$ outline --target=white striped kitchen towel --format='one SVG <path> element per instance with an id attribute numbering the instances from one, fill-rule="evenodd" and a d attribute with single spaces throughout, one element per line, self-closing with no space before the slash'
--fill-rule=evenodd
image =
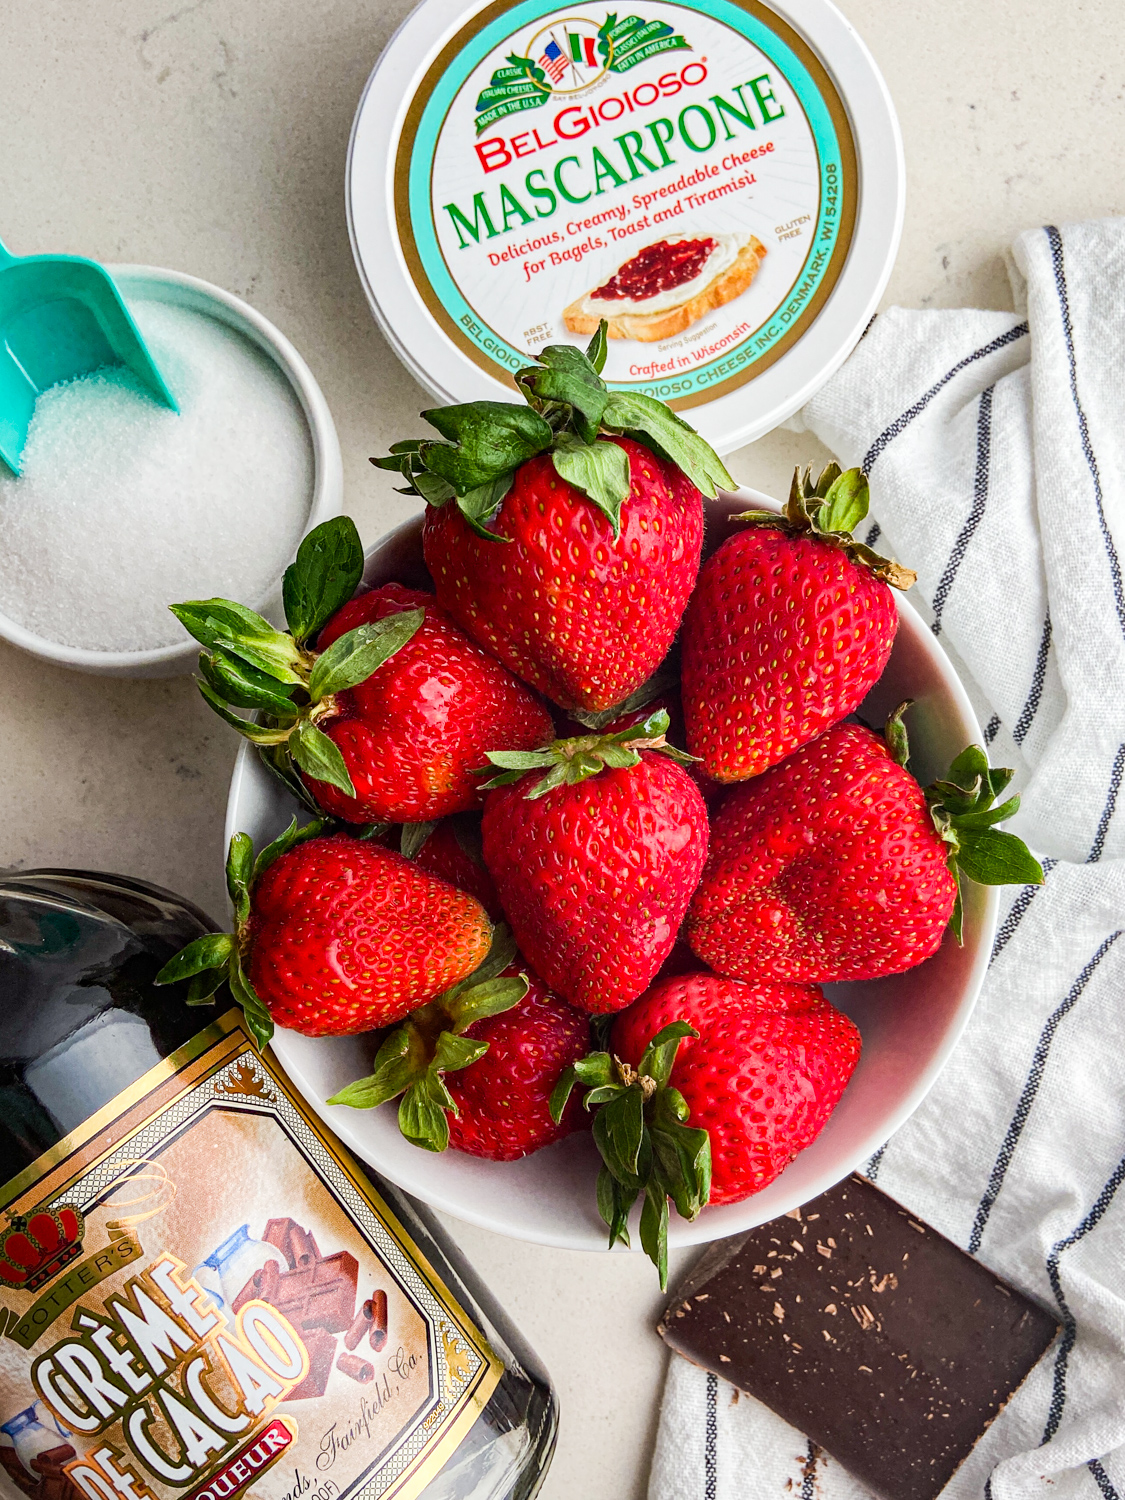
<path id="1" fill-rule="evenodd" d="M 871 477 L 873 520 L 866 538 L 919 572 L 913 596 L 963 671 L 995 763 L 1014 766 L 1025 803 L 1012 825 L 1044 859 L 1046 884 L 1005 892 L 991 966 L 972 1024 L 936 1086 L 915 1115 L 873 1158 L 866 1169 L 894 1197 L 1057 1314 L 1062 1333 L 944 1492 L 952 1500 L 1125 1500 L 1125 892 L 1125 806 L 1118 802 L 1125 762 L 1125 616 L 1121 556 L 1125 548 L 1125 218 L 1027 232 L 1016 241 L 1010 262 L 1017 312 L 889 310 L 878 317 L 853 356 L 797 419 L 846 465 L 862 464 Z M 673 1356 L 663 1401 L 648 1500 L 862 1500 L 866 1492 L 803 1436 L 733 1387 Z"/>

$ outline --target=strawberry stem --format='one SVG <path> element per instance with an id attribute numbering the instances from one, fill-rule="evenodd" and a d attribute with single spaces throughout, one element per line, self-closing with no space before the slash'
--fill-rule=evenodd
<path id="1" fill-rule="evenodd" d="M 536 363 L 517 372 L 515 382 L 528 406 L 491 402 L 477 402 L 424 411 L 420 416 L 436 428 L 444 441 L 416 439 L 394 443 L 387 456 L 370 459 L 375 466 L 399 473 L 406 482 L 400 493 L 421 495 L 432 508 L 454 502 L 470 528 L 486 540 L 504 542 L 511 540 L 491 528 L 519 466 L 541 453 L 550 453 L 557 475 L 581 493 L 611 522 L 615 539 L 620 534 L 620 510 L 630 491 L 629 458 L 611 438 L 625 434 L 676 465 L 703 494 L 713 498 L 720 488 L 734 489 L 734 482 L 714 450 L 664 403 L 646 395 L 611 390 L 601 378 L 607 347 L 604 319 L 584 352 L 570 345 L 547 346 L 534 356 Z"/>
<path id="2" fill-rule="evenodd" d="M 730 517 L 734 521 L 786 531 L 795 535 L 810 535 L 844 551 L 853 562 L 868 569 L 882 581 L 899 590 L 909 589 L 918 580 L 915 572 L 881 556 L 853 537 L 854 528 L 868 515 L 869 491 L 867 476 L 857 467 L 843 472 L 837 463 L 825 467 L 814 484 L 810 467 L 795 470 L 788 501 L 782 514 L 766 511 L 749 511 Z"/>
<path id="3" fill-rule="evenodd" d="M 234 933 L 208 934 L 190 943 L 164 965 L 153 982 L 162 986 L 189 979 L 186 1003 L 193 1006 L 215 1003 L 218 992 L 225 982 L 234 1001 L 242 1007 L 247 1027 L 261 1051 L 272 1038 L 274 1027 L 272 1019 L 246 974 L 250 947 L 250 917 L 254 884 L 282 854 L 324 831 L 327 820 L 317 818 L 299 828 L 295 816 L 287 828 L 255 857 L 252 840 L 246 833 L 237 833 L 231 839 L 226 866 L 226 880 L 234 914 Z"/>
<path id="4" fill-rule="evenodd" d="M 609 1229 L 609 1249 L 619 1241 L 629 1246 L 628 1216 L 638 1197 L 644 1195 L 639 1229 L 643 1248 L 658 1269 L 662 1291 L 667 1287 L 667 1239 L 670 1199 L 682 1218 L 693 1220 L 710 1199 L 711 1151 L 708 1130 L 689 1127 L 687 1101 L 669 1082 L 680 1040 L 700 1035 L 690 1024 L 678 1020 L 663 1028 L 650 1041 L 636 1069 L 606 1051 L 593 1052 L 563 1072 L 551 1096 L 549 1109 L 558 1124 L 575 1085 L 585 1085 L 584 1108 L 596 1111 L 592 1132 L 604 1163 L 597 1181 L 598 1210 Z"/>
<path id="5" fill-rule="evenodd" d="M 909 739 L 902 715 L 913 705 L 914 700 L 907 699 L 890 713 L 884 727 L 884 737 L 896 763 L 906 769 L 909 761 Z"/>
<path id="6" fill-rule="evenodd" d="M 445 1151 L 449 1143 L 448 1113 L 458 1114 L 457 1106 L 444 1083 L 443 1073 L 467 1068 L 488 1050 L 488 1044 L 461 1035 L 476 1021 L 508 1010 L 520 1003 L 530 986 L 525 975 L 507 976 L 503 973 L 516 959 L 516 946 L 508 928 L 502 923 L 495 928 L 489 953 L 477 970 L 383 1035 L 371 1075 L 351 1082 L 325 1102 L 360 1109 L 374 1108 L 396 1097 L 400 1099 L 398 1118 L 400 1133 L 414 1145 L 435 1152 Z"/>
<path id="7" fill-rule="evenodd" d="M 544 770 L 548 773 L 530 787 L 524 795 L 531 801 L 562 785 L 574 785 L 599 774 L 607 768 L 628 769 L 639 764 L 643 750 L 659 751 L 680 764 L 692 764 L 695 758 L 667 743 L 665 736 L 671 722 L 667 711 L 661 708 L 640 722 L 610 734 L 598 733 L 558 740 L 536 751 L 489 751 L 488 760 L 501 771 L 484 784 L 485 790 L 520 781 L 531 771 Z"/>
<path id="8" fill-rule="evenodd" d="M 962 885 L 965 877 L 981 885 L 1042 884 L 1045 878 L 1042 867 L 1019 837 L 995 827 L 1018 812 L 1021 797 L 1016 793 L 998 806 L 993 805 L 1015 775 L 1011 768 L 990 768 L 985 750 L 976 744 L 966 747 L 953 761 L 946 776 L 923 789 L 935 830 L 948 848 L 947 865 L 958 887 L 950 924 L 959 945 L 962 941 L 963 917 Z M 883 733 L 897 763 L 905 768 L 909 760 L 909 742 L 902 715 L 913 704 L 909 699 L 890 715 Z"/>

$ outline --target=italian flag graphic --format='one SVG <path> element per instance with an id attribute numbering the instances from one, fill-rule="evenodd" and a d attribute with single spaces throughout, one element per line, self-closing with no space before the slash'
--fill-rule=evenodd
<path id="1" fill-rule="evenodd" d="M 592 36 L 569 33 L 570 52 L 574 63 L 584 64 L 589 67 L 597 67 L 597 60 L 595 50 L 595 41 Z"/>

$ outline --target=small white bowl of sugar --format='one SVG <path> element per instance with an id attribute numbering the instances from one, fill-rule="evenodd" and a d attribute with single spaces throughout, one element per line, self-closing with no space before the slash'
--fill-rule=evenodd
<path id="1" fill-rule="evenodd" d="M 236 597 L 269 617 L 279 613 L 282 575 L 306 531 L 342 511 L 342 464 L 337 434 L 324 396 L 300 354 L 272 324 L 240 299 L 196 278 L 157 268 L 126 266 L 109 268 L 178 406 L 178 414 L 156 403 L 125 368 L 111 367 L 44 392 L 38 399 L 18 479 L 0 463 L 0 637 L 43 658 L 77 670 L 133 677 L 174 675 L 192 670 L 199 650 L 167 607 L 188 598 Z"/>

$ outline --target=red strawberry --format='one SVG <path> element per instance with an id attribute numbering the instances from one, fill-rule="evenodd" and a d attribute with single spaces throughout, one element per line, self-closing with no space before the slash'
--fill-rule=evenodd
<path id="1" fill-rule="evenodd" d="M 574 1099 L 558 1125 L 551 1118 L 547 1104 L 562 1071 L 585 1055 L 589 1047 L 589 1018 L 556 996 L 518 959 L 505 973 L 526 973 L 530 987 L 516 1007 L 472 1023 L 462 1034 L 468 1039 L 486 1042 L 489 1050 L 471 1066 L 446 1076 L 446 1085 L 460 1115 L 449 1120 L 450 1145 L 475 1156 L 506 1161 L 518 1159 L 585 1126 L 578 1099 Z"/>
<path id="2" fill-rule="evenodd" d="M 354 799 L 327 782 L 306 779 L 323 809 L 349 822 L 421 822 L 461 811 L 478 803 L 480 780 L 472 773 L 487 764 L 486 752 L 498 744 L 533 749 L 553 736 L 551 717 L 522 683 L 463 634 L 430 595 L 392 583 L 355 598 L 336 612 L 320 633 L 318 647 L 323 651 L 356 627 L 419 608 L 425 611 L 423 622 L 406 644 L 362 683 L 335 695 L 336 715 L 318 719 L 319 726 L 340 751 L 356 791 Z"/>
<path id="3" fill-rule="evenodd" d="M 501 920 L 503 915 L 494 881 L 483 862 L 479 819 L 467 816 L 443 820 L 425 836 L 420 846 L 410 857 L 419 868 L 467 892 L 479 901 L 494 922 Z"/>
<path id="4" fill-rule="evenodd" d="M 226 875 L 235 910 L 236 934 L 213 934 L 193 942 L 160 971 L 160 984 L 193 976 L 193 1000 L 214 993 L 225 977 L 261 1045 L 268 1040 L 275 1022 L 307 1035 L 349 1035 L 392 1024 L 472 973 L 488 953 L 493 930 L 485 912 L 472 897 L 419 870 L 401 856 L 377 844 L 343 836 L 319 837 L 320 823 L 298 830 L 295 822 L 255 862 L 250 839 L 242 833 L 232 839 Z"/>
<path id="5" fill-rule="evenodd" d="M 671 760 L 663 739 L 668 716 L 659 712 L 642 724 L 609 735 L 559 741 L 544 751 L 490 756 L 508 774 L 491 782 L 482 823 L 484 856 L 520 948 L 548 984 L 570 1002 L 593 1014 L 622 1009 L 646 987 L 671 949 L 707 852 L 707 818 L 704 803 L 690 775 Z M 524 772 L 547 770 L 542 780 Z"/>
<path id="6" fill-rule="evenodd" d="M 511 538 L 511 545 L 485 540 L 472 531 L 455 505 L 427 510 L 423 550 L 440 600 L 461 626 L 512 670 L 561 706 L 604 710 L 623 700 L 651 675 L 670 647 L 697 575 L 702 538 L 702 496 L 678 469 L 629 439 L 618 439 L 629 460 L 629 494 L 620 511 L 620 535 L 580 491 L 560 478 L 549 455 L 536 456 L 521 466 L 493 524 L 496 536 Z"/>
<path id="7" fill-rule="evenodd" d="M 230 600 L 213 599 L 170 606 L 179 620 L 207 648 L 200 658 L 200 691 L 216 713 L 257 746 L 268 767 L 305 803 L 351 823 L 422 822 L 478 805 L 478 784 L 472 773 L 485 765 L 485 750 L 498 743 L 535 747 L 553 737 L 552 719 L 527 688 L 462 633 L 430 595 L 392 583 L 353 599 L 363 568 L 363 553 L 353 521 L 340 516 L 317 527 L 305 538 L 283 582 L 288 633 Z M 258 710 L 251 722 L 234 712 L 237 707 Z"/>
<path id="8" fill-rule="evenodd" d="M 767 1186 L 820 1132 L 842 1094 L 860 1056 L 860 1035 L 853 1022 L 826 1001 L 819 987 L 763 979 L 747 984 L 703 972 L 660 980 L 639 1001 L 615 1020 L 610 1047 L 623 1062 L 638 1068 L 650 1038 L 675 1021 L 687 1022 L 699 1035 L 682 1039 L 670 1074 L 670 1084 L 682 1094 L 693 1126 L 708 1130 L 712 1149 L 711 1204 L 735 1203 Z"/>
<path id="9" fill-rule="evenodd" d="M 423 412 L 445 441 L 403 441 L 375 464 L 398 471 L 429 504 L 422 540 L 439 601 L 474 639 L 561 706 L 599 712 L 615 706 L 647 680 L 670 647 L 698 570 L 702 533 L 702 496 L 734 483 L 711 448 L 661 402 L 646 396 L 609 390 L 600 377 L 606 349 L 604 322 L 585 354 L 571 346 L 547 347 L 536 356 L 538 364 L 517 373 L 516 384 L 528 407 L 486 401 Z"/>
<path id="10" fill-rule="evenodd" d="M 657 976 L 658 980 L 695 972 L 699 966 L 699 961 L 683 939 L 682 934 L 677 940 L 661 967 Z"/>
<path id="11" fill-rule="evenodd" d="M 354 1081 L 326 1102 L 370 1109 L 397 1097 L 400 1131 L 416 1145 L 436 1152 L 450 1146 L 493 1160 L 513 1160 L 563 1137 L 583 1123 L 573 1108 L 557 1123 L 549 1112 L 549 1099 L 561 1073 L 585 1054 L 589 1042 L 588 1019 L 551 993 L 519 960 L 509 929 L 498 926 L 489 955 L 473 974 L 409 1016 L 403 1025 L 383 1035 L 371 1076 Z"/>
<path id="12" fill-rule="evenodd" d="M 720 782 L 740 781 L 757 775 L 855 710 L 885 669 L 899 621 L 891 587 L 908 588 L 916 575 L 876 556 L 851 538 L 851 528 L 868 513 L 867 482 L 857 468 L 843 474 L 832 464 L 812 487 L 810 473 L 797 474 L 784 517 L 767 512 L 747 513 L 751 526 L 728 538 L 704 566 L 684 620 L 682 686 L 688 750 L 702 760 L 704 771 Z"/>
<path id="13" fill-rule="evenodd" d="M 988 811 L 1013 772 L 989 769 L 983 751 L 973 746 L 954 761 L 949 780 L 923 791 L 885 740 L 858 724 L 842 724 L 833 728 L 748 785 L 733 790 L 714 819 L 709 860 L 687 917 L 686 932 L 691 948 L 717 971 L 749 981 L 766 972 L 780 979 L 808 982 L 869 979 L 905 971 L 934 954 L 952 917 L 959 928 L 958 871 L 984 884 L 1042 880 L 1042 871 L 1019 840 L 990 826 L 1015 812 L 1019 798 Z M 905 732 L 895 716 L 888 727 L 900 758 L 906 759 Z"/>
<path id="14" fill-rule="evenodd" d="M 336 836 L 304 843 L 276 861 L 256 883 L 252 896 L 250 981 L 276 1022 L 307 1035 L 347 1035 L 390 1024 L 471 973 L 488 952 L 492 928 L 483 909 L 472 897 L 419 870 L 401 856 L 375 845 Z"/>

